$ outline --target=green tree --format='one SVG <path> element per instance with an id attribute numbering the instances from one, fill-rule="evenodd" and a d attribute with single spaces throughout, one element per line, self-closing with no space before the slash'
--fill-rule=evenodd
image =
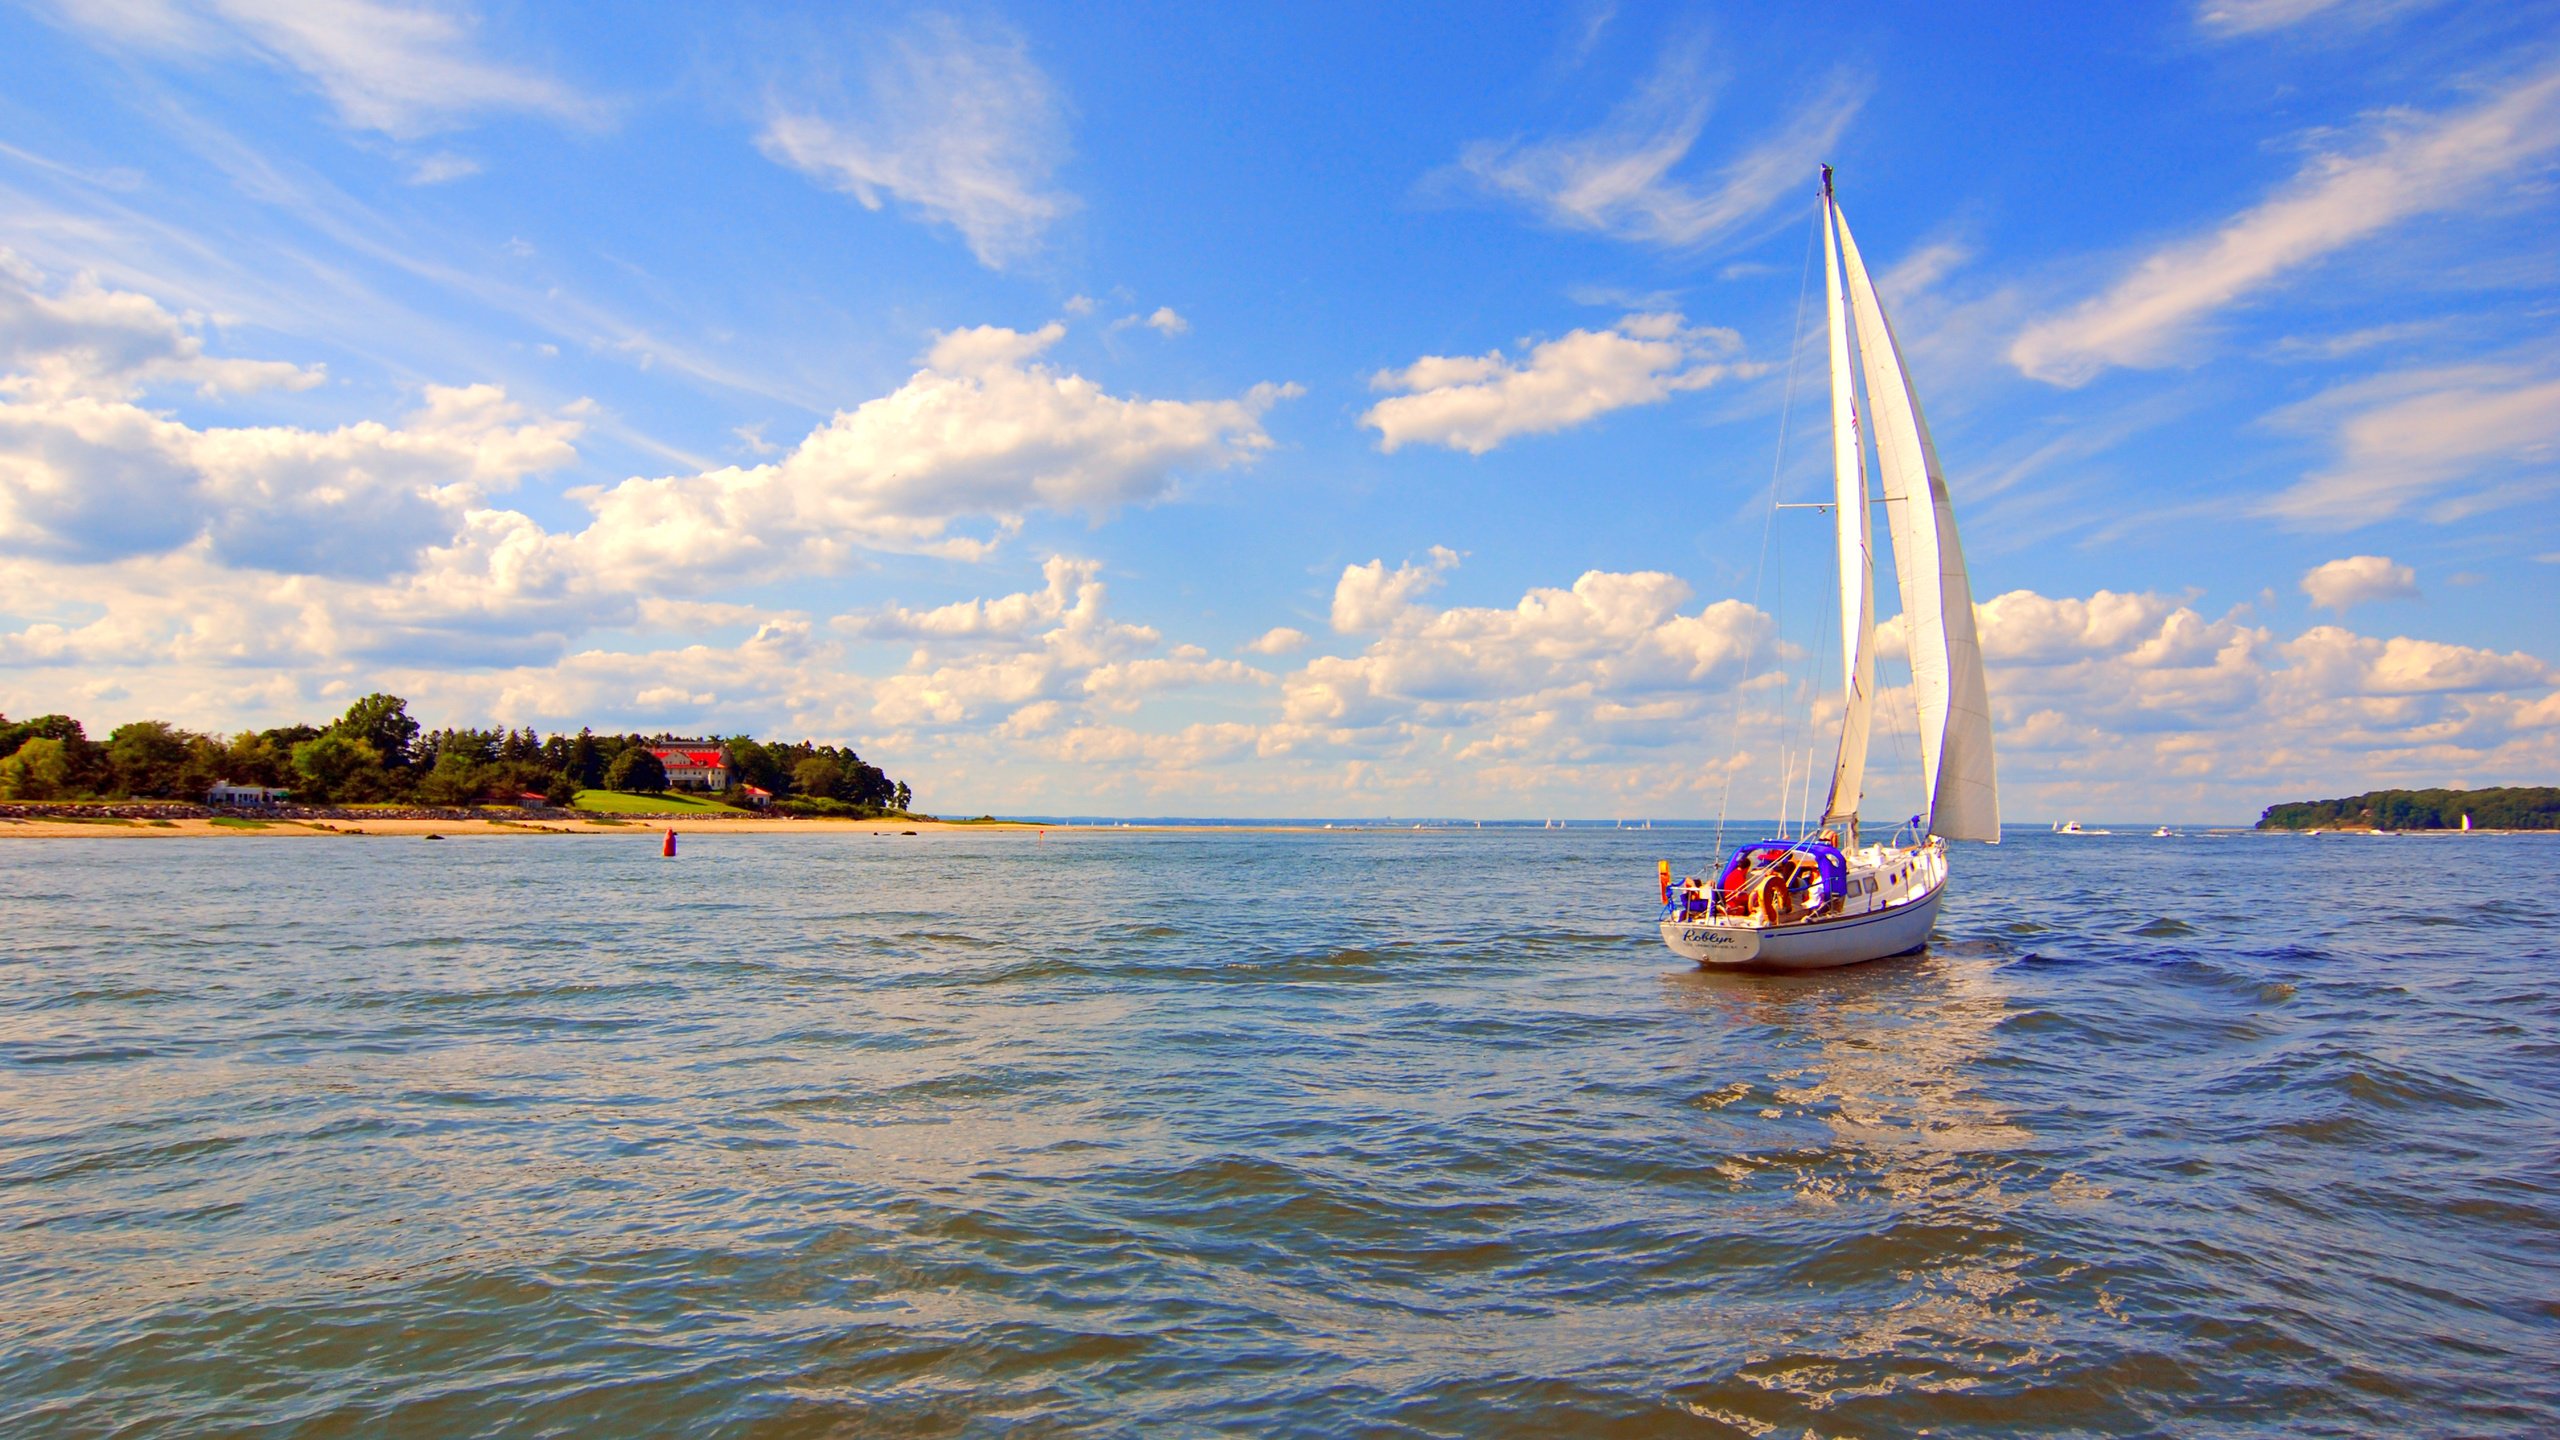
<path id="1" fill-rule="evenodd" d="M 0 799 L 33 801 L 65 798 L 73 788 L 75 772 L 66 740 L 48 736 L 35 736 L 25 739 L 12 754 L 0 760 Z"/>
<path id="2" fill-rule="evenodd" d="M 432 769 L 418 781 L 417 790 L 420 797 L 431 804 L 448 805 L 468 804 L 479 798 L 487 787 L 495 767 L 474 760 L 467 748 L 453 748 L 440 753 Z"/>
<path id="3" fill-rule="evenodd" d="M 616 756 L 606 771 L 604 787 L 619 792 L 653 794 L 663 793 L 667 787 L 667 776 L 662 762 L 649 749 L 639 745 L 628 745 Z"/>
<path id="4" fill-rule="evenodd" d="M 12 755 L 27 739 L 41 737 L 64 741 L 76 750 L 88 744 L 82 724 L 68 715 L 50 714 L 15 723 L 0 719 L 0 756 Z"/>
<path id="5" fill-rule="evenodd" d="M 843 767 L 831 757 L 817 755 L 801 761 L 792 768 L 793 787 L 799 793 L 810 797 L 830 799 L 839 798 L 846 779 Z"/>
<path id="6" fill-rule="evenodd" d="M 895 808 L 902 813 L 908 811 L 912 804 L 912 792 L 906 782 L 896 782 L 893 794 Z"/>
<path id="7" fill-rule="evenodd" d="M 280 748 L 260 733 L 244 731 L 236 735 L 220 757 L 218 779 L 246 785 L 279 786 L 286 784 L 290 768 L 289 745 Z"/>
<path id="8" fill-rule="evenodd" d="M 111 790 L 121 795 L 164 798 L 180 794 L 189 758 L 189 743 L 194 737 L 161 721 L 140 721 L 121 726 L 111 733 L 106 745 Z"/>
<path id="9" fill-rule="evenodd" d="M 576 788 L 599 788 L 604 780 L 605 760 L 592 730 L 582 728 L 578 736 L 569 742 L 562 767 Z"/>
<path id="10" fill-rule="evenodd" d="M 729 741 L 726 747 L 733 784 L 752 785 L 772 793 L 782 793 L 790 787 L 784 766 L 778 762 L 771 749 L 749 738 Z"/>
<path id="11" fill-rule="evenodd" d="M 354 703 L 343 716 L 330 727 L 330 731 L 364 743 L 373 750 L 380 765 L 392 768 L 406 767 L 411 758 L 410 749 L 421 728 L 407 713 L 405 699 L 377 692 Z"/>
<path id="12" fill-rule="evenodd" d="M 300 783 L 295 787 L 298 798 L 320 801 L 353 801 L 377 798 L 388 789 L 379 754 L 370 744 L 335 730 L 295 746 L 290 755 Z"/>

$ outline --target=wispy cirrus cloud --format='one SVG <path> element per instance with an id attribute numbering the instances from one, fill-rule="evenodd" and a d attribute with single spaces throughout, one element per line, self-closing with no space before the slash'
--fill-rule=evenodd
<path id="1" fill-rule="evenodd" d="M 493 110 L 540 114 L 582 125 L 600 122 L 606 107 L 554 76 L 489 58 L 477 47 L 473 17 L 450 5 L 358 0 L 57 0 L 54 8 L 65 20 L 97 37 L 131 48 L 209 58 L 244 53 L 300 75 L 326 97 L 346 125 L 405 140 L 451 127 Z"/>
<path id="2" fill-rule="evenodd" d="M 2196 9 L 2196 22 L 2206 33 L 2223 38 L 2259 35 L 2288 29 L 2316 19 L 2327 29 L 2361 29 L 2400 12 L 2425 8 L 2435 0 L 2204 0 Z"/>
<path id="3" fill-rule="evenodd" d="M 2560 481 L 2560 377 L 2543 367 L 2484 364 L 2396 373 L 2342 386 L 2270 417 L 2279 428 L 2331 428 L 2338 456 L 2331 466 L 2306 477 L 2262 505 L 2260 510 L 2311 530 L 2344 530 L 2389 519 L 2413 509 L 2438 523 L 2548 495 Z"/>
<path id="4" fill-rule="evenodd" d="M 1690 326 L 1677 311 L 1629 315 L 1608 330 L 1579 329 L 1532 346 L 1517 360 L 1498 349 L 1479 356 L 1425 356 L 1403 369 L 1372 376 L 1372 389 L 1395 392 L 1359 417 L 1362 425 L 1380 432 L 1379 448 L 1390 452 L 1408 443 L 1433 444 L 1482 455 L 1515 436 L 1564 430 L 1616 409 L 1658 402 L 1679 391 L 1701 389 L 1727 377 L 1755 374 L 1761 367 L 1732 359 L 1742 343 L 1733 330 Z"/>
<path id="5" fill-rule="evenodd" d="M 2008 357 L 2024 375 L 2059 385 L 2081 385 L 2109 367 L 2153 367 L 2177 360 L 2214 315 L 2331 254 L 2410 218 L 2446 210 L 2480 194 L 2495 180 L 2515 178 L 2560 149 L 2560 69 L 2545 69 L 2467 109 L 2432 115 L 2396 114 L 2384 122 L 2381 141 L 2361 155 L 2317 155 L 2284 189 L 2206 234 L 2157 249 L 2109 289 L 2062 314 L 2031 323 L 2013 341 Z"/>
<path id="6" fill-rule="evenodd" d="M 1787 194 L 1808 187 L 1820 161 L 1860 110 L 1869 87 L 1863 79 L 1839 73 L 1772 133 L 1734 149 L 1721 165 L 1689 166 L 1713 114 L 1716 85 L 1705 73 L 1699 46 L 1675 50 L 1599 127 L 1579 135 L 1537 140 L 1479 141 L 1464 148 L 1456 174 L 1492 195 L 1518 203 L 1556 226 L 1674 249 L 1709 245 L 1756 220 Z"/>
<path id="7" fill-rule="evenodd" d="M 964 28 L 949 17 L 927 17 L 888 45 L 869 67 L 861 101 L 775 98 L 758 144 L 767 156 L 879 210 L 891 202 L 925 222 L 954 228 L 982 264 L 999 271 L 1036 253 L 1050 227 L 1074 209 L 1077 201 L 1052 184 L 1065 150 L 1065 106 L 1019 34 L 999 27 Z"/>

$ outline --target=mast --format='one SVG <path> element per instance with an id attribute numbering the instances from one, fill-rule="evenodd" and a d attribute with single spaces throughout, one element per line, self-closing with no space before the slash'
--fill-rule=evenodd
<path id="1" fill-rule="evenodd" d="M 1909 644 L 1911 672 L 1918 710 L 1928 831 L 1944 838 L 1999 842 L 1999 816 L 1990 713 L 1970 587 L 1945 480 L 1896 342 L 1847 223 L 1833 203 L 1826 207 L 1835 221 L 1869 402 Z"/>
<path id="2" fill-rule="evenodd" d="M 1841 235 L 1829 166 L 1822 167 L 1827 323 L 1835 481 L 1834 510 L 1837 541 L 1844 698 L 1844 713 L 1837 757 L 1822 822 L 1840 829 L 1844 849 L 1854 850 L 1871 727 L 1874 689 L 1874 609 L 1871 519 L 1847 324 L 1844 312 L 1838 250 Z"/>

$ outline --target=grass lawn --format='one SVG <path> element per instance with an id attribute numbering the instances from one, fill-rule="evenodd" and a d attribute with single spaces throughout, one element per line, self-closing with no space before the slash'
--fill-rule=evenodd
<path id="1" fill-rule="evenodd" d="M 633 814 L 696 813 L 734 815 L 751 813 L 715 800 L 674 792 L 653 796 L 590 789 L 578 791 L 571 807 L 583 811 L 613 814 Z"/>

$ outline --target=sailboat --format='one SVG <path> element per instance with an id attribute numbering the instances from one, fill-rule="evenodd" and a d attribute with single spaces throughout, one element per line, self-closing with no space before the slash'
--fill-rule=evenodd
<path id="1" fill-rule="evenodd" d="M 1915 951 L 1927 945 L 1949 882 L 1949 841 L 1999 842 L 2000 826 L 1990 710 L 1970 588 L 1945 479 L 1893 332 L 1833 192 L 1831 169 L 1821 169 L 1836 534 L 1845 697 L 1836 760 L 1818 834 L 1753 842 L 1731 850 L 1712 876 L 1672 880 L 1663 864 L 1661 935 L 1671 951 L 1704 965 L 1796 970 L 1835 967 Z M 1925 809 L 1878 842 L 1862 835 L 1860 809 L 1876 690 L 1873 529 L 1856 387 L 1862 374 L 1907 634 Z"/>

